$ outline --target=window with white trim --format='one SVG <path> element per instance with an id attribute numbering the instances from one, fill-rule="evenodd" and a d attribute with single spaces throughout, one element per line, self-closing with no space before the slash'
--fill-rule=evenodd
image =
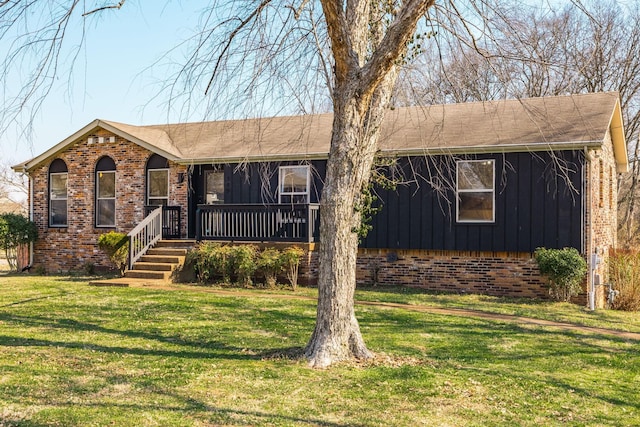
<path id="1" fill-rule="evenodd" d="M 147 205 L 157 206 L 162 205 L 167 205 L 169 196 L 169 169 L 149 169 L 147 173 L 147 187 L 148 191 L 147 198 Z"/>
<path id="2" fill-rule="evenodd" d="M 457 169 L 456 173 L 457 213 L 457 222 L 467 222 L 486 223 L 495 222 L 495 160 L 469 160 L 456 162 Z"/>
<path id="3" fill-rule="evenodd" d="M 105 156 L 99 160 L 96 166 L 96 211 L 96 227 L 114 227 L 116 224 L 116 173 L 115 162 L 109 157 Z"/>
<path id="4" fill-rule="evenodd" d="M 169 165 L 167 159 L 157 154 L 152 154 L 147 161 L 146 168 L 146 204 L 152 206 L 168 205 L 169 195 Z"/>
<path id="5" fill-rule="evenodd" d="M 279 203 L 309 203 L 310 171 L 310 167 L 307 165 L 297 165 L 295 166 L 281 166 L 279 169 L 279 189 L 278 193 L 279 199 Z"/>
<path id="6" fill-rule="evenodd" d="M 60 159 L 56 159 L 51 164 L 49 168 L 49 227 L 68 227 L 68 170 L 65 162 Z"/>

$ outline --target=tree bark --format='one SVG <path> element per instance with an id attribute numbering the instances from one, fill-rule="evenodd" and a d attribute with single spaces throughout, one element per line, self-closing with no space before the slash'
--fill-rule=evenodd
<path id="1" fill-rule="evenodd" d="M 433 1 L 408 1 L 383 36 L 376 39 L 377 49 L 367 63 L 363 60 L 367 56 L 366 45 L 359 37 L 368 37 L 368 26 L 357 20 L 360 30 L 352 28 L 345 30 L 344 25 L 351 22 L 333 2 L 325 0 L 323 4 L 335 58 L 335 78 L 333 94 L 334 116 L 331 145 L 327 166 L 327 172 L 321 200 L 320 219 L 318 302 L 316 326 L 304 353 L 312 367 L 323 368 L 337 362 L 354 358 L 365 359 L 373 357 L 373 353 L 366 348 L 354 310 L 354 296 L 356 284 L 356 263 L 358 247 L 358 231 L 362 214 L 356 209 L 363 189 L 368 183 L 377 148 L 380 129 L 397 77 L 397 63 L 414 31 L 418 20 Z"/>
<path id="2" fill-rule="evenodd" d="M 322 195 L 320 211 L 319 276 L 319 291 L 316 326 L 305 353 L 311 365 L 315 367 L 326 367 L 335 362 L 351 358 L 368 358 L 372 357 L 363 340 L 354 310 L 354 301 L 356 262 L 358 239 L 356 231 L 360 220 L 359 214 L 355 209 L 362 185 L 368 181 L 376 147 L 375 140 L 369 137 L 365 142 L 360 134 L 362 121 L 352 100 L 348 100 L 342 113 L 334 115 L 333 134 L 325 184 Z"/>

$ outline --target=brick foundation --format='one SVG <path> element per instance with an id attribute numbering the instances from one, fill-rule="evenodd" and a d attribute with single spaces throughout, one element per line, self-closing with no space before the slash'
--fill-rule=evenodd
<path id="1" fill-rule="evenodd" d="M 548 299 L 549 295 L 546 279 L 541 277 L 538 266 L 530 253 L 496 253 L 408 250 L 403 251 L 360 249 L 358 254 L 356 278 L 358 286 L 385 285 L 393 285 L 417 287 L 432 291 L 481 294 L 496 296 Z M 308 264 L 300 267 L 301 280 L 311 285 L 317 285 L 318 253 L 311 250 L 308 254 Z"/>
<path id="2" fill-rule="evenodd" d="M 549 298 L 545 280 L 540 276 L 537 265 L 531 254 L 516 254 L 472 253 L 410 250 L 406 251 L 370 250 L 361 249 L 358 256 L 357 281 L 358 285 L 369 285 L 373 284 L 414 286 L 434 291 L 441 291 L 481 294 L 499 296 L 537 298 Z"/>

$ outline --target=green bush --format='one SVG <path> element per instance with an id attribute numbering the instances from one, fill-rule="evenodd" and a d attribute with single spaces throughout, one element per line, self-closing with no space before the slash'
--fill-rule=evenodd
<path id="1" fill-rule="evenodd" d="M 581 285 L 584 278 L 587 272 L 587 265 L 585 260 L 575 248 L 554 249 L 538 248 L 534 255 L 540 269 L 541 274 L 545 276 L 549 279 L 550 293 L 553 298 L 559 301 L 569 301 L 571 297 L 579 294 L 582 290 Z"/>
<path id="2" fill-rule="evenodd" d="M 237 282 L 244 286 L 251 286 L 253 276 L 257 268 L 256 259 L 257 247 L 250 245 L 240 245 L 231 247 L 230 260 L 231 269 Z"/>
<path id="3" fill-rule="evenodd" d="M 610 306 L 614 309 L 628 311 L 640 311 L 640 252 L 615 252 L 610 255 L 609 260 L 609 271 L 611 283 L 614 289 L 620 292 Z"/>
<path id="4" fill-rule="evenodd" d="M 282 265 L 285 271 L 286 276 L 294 292 L 297 288 L 298 276 L 300 260 L 304 254 L 304 250 L 296 246 L 291 246 L 281 252 L 280 259 Z"/>
<path id="5" fill-rule="evenodd" d="M 18 250 L 21 245 L 25 245 L 35 241 L 37 238 L 37 226 L 25 216 L 18 214 L 6 213 L 0 215 L 0 246 L 4 251 L 8 263 L 11 270 L 16 271 L 20 268 L 18 257 Z"/>
<path id="6" fill-rule="evenodd" d="M 205 275 L 206 270 L 204 267 L 204 263 L 202 255 L 202 245 L 205 243 L 201 243 L 197 245 L 192 250 L 188 252 L 186 257 L 185 264 L 191 266 L 198 281 L 202 283 L 206 282 L 207 277 Z"/>
<path id="7" fill-rule="evenodd" d="M 214 242 L 201 242 L 194 250 L 189 252 L 187 256 L 187 262 L 193 266 L 196 276 L 199 282 L 206 283 L 220 275 L 219 271 L 214 266 L 212 261 L 218 259 L 213 255 L 221 246 L 221 244 Z"/>
<path id="8" fill-rule="evenodd" d="M 215 242 L 202 242 L 192 251 L 188 253 L 187 261 L 193 266 L 196 276 L 201 283 L 211 282 L 217 280 L 228 283 L 234 280 L 245 286 L 251 285 L 253 276 L 257 268 L 255 260 L 257 248 L 251 245 L 236 245 L 238 246 L 225 245 Z"/>
<path id="9" fill-rule="evenodd" d="M 284 270 L 291 286 L 295 290 L 297 286 L 299 263 L 304 251 L 297 247 L 291 247 L 281 252 L 274 248 L 267 248 L 261 251 L 254 245 L 224 245 L 214 242 L 203 242 L 187 255 L 187 262 L 192 265 L 198 281 L 204 283 L 220 280 L 226 283 L 233 281 L 243 286 L 251 286 L 258 271 L 264 278 L 266 286 L 271 287 L 276 286 L 278 274 Z"/>
<path id="10" fill-rule="evenodd" d="M 209 253 L 208 262 L 212 278 L 220 278 L 225 283 L 230 283 L 233 270 L 232 261 L 232 247 L 228 245 L 218 245 Z"/>
<path id="11" fill-rule="evenodd" d="M 113 231 L 100 235 L 98 239 L 98 247 L 106 253 L 112 262 L 120 271 L 123 275 L 128 263 L 128 238 L 126 234 Z"/>
<path id="12" fill-rule="evenodd" d="M 256 261 L 258 269 L 261 272 L 265 279 L 265 283 L 267 287 L 274 287 L 277 283 L 277 276 L 282 270 L 283 266 L 280 251 L 274 248 L 266 248 L 259 253 Z"/>

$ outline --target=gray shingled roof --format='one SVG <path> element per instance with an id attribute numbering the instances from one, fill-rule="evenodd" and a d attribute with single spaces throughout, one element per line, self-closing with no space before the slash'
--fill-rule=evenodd
<path id="1" fill-rule="evenodd" d="M 426 108 L 411 108 L 395 110 L 387 116 L 381 141 L 381 148 L 389 150 L 444 149 L 483 147 L 500 147 L 532 145 L 553 145 L 569 143 L 573 145 L 584 143 L 603 142 L 612 120 L 619 94 L 610 92 L 593 94 L 468 103 L 431 106 Z"/>
<path id="2" fill-rule="evenodd" d="M 494 152 L 572 148 L 600 146 L 605 140 L 608 130 L 612 131 L 617 162 L 621 172 L 628 165 L 618 96 L 616 92 L 575 95 L 415 107 L 397 108 L 388 112 L 381 131 L 380 146 L 381 151 L 397 153 Z M 299 159 L 324 157 L 328 155 L 333 114 L 312 115 L 146 126 L 139 126 L 100 120 L 95 121 L 40 156 L 19 166 L 29 168 L 74 142 L 80 134 L 98 126 L 103 126 L 151 149 L 156 148 L 160 154 L 169 156 L 175 161 L 189 163 L 208 163 L 243 160 L 253 161 L 281 158 Z"/>
<path id="3" fill-rule="evenodd" d="M 537 145 L 544 147 L 566 144 L 573 146 L 601 144 L 610 126 L 618 98 L 617 92 L 591 94 L 441 105 L 425 107 L 398 108 L 388 112 L 382 130 L 380 141 L 380 150 L 396 152 L 463 151 L 478 149 L 498 151 L 527 146 L 531 150 Z M 333 116 L 328 114 L 151 126 L 140 126 L 146 130 L 163 130 L 179 150 L 183 159 L 194 161 L 250 158 L 327 156 L 329 149 Z"/>

